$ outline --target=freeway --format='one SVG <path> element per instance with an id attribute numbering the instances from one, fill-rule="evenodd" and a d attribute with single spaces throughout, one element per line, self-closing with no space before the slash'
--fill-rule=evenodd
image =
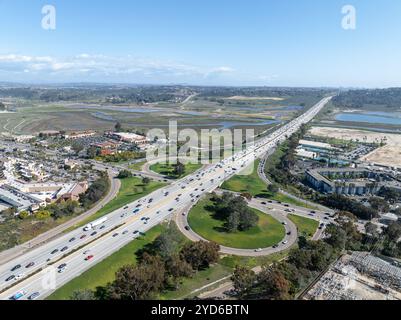
<path id="1" fill-rule="evenodd" d="M 107 220 L 93 229 L 85 230 L 81 228 L 74 230 L 23 255 L 14 260 L 0 266 L 0 299 L 10 299 L 17 293 L 19 299 L 37 298 L 42 299 L 48 296 L 56 289 L 81 274 L 154 226 L 169 218 L 174 212 L 182 210 L 189 205 L 194 204 L 199 200 L 201 196 L 214 190 L 231 177 L 254 162 L 256 158 L 260 157 L 278 144 L 284 141 L 304 124 L 312 120 L 321 109 L 327 104 L 331 97 L 326 97 L 303 114 L 245 149 L 217 163 L 201 169 L 190 175 L 150 194 L 149 195 L 111 213 L 105 216 Z"/>

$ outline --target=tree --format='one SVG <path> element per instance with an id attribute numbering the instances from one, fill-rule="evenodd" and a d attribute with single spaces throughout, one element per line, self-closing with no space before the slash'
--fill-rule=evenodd
<path id="1" fill-rule="evenodd" d="M 122 126 L 120 122 L 117 122 L 115 125 L 115 131 L 117 132 L 121 132 L 122 128 Z"/>
<path id="2" fill-rule="evenodd" d="M 216 243 L 212 242 L 198 241 L 200 242 L 191 243 L 184 246 L 180 252 L 180 258 L 190 264 L 194 270 L 200 270 L 208 268 L 210 264 L 216 263 L 219 258 L 219 254 L 220 246 Z"/>
<path id="3" fill-rule="evenodd" d="M 120 179 L 123 179 L 132 177 L 132 173 L 128 170 L 121 170 L 118 175 L 119 180 Z"/>
<path id="4" fill-rule="evenodd" d="M 259 292 L 259 298 L 263 299 L 272 300 L 287 300 L 291 298 L 290 291 L 290 283 L 283 274 L 283 273 L 274 267 L 263 269 L 261 273 L 258 276 L 258 284 L 257 288 Z"/>
<path id="5" fill-rule="evenodd" d="M 111 299 L 120 300 L 144 300 L 151 299 L 153 295 L 161 289 L 165 280 L 165 269 L 164 264 L 160 256 L 152 256 L 145 254 L 141 263 L 136 266 L 131 266 L 129 265 L 121 268 L 116 274 L 116 278 L 111 287 Z"/>
<path id="6" fill-rule="evenodd" d="M 175 279 L 177 279 L 183 277 L 188 277 L 192 275 L 193 274 L 193 270 L 191 265 L 187 262 L 181 259 L 178 254 L 175 254 L 168 257 L 165 263 L 166 271 L 169 275 L 170 275 Z"/>
<path id="7" fill-rule="evenodd" d="M 151 181 L 151 179 L 147 177 L 144 177 L 142 180 L 142 184 L 144 185 L 148 185 Z"/>
<path id="8" fill-rule="evenodd" d="M 0 111 L 2 111 L 6 110 L 6 109 L 5 105 L 1 102 L 0 103 Z"/>
<path id="9" fill-rule="evenodd" d="M 25 211 L 23 211 L 19 213 L 18 217 L 23 220 L 28 218 L 30 216 L 29 212 Z"/>
<path id="10" fill-rule="evenodd" d="M 279 191 L 279 187 L 275 184 L 271 183 L 273 184 L 269 184 L 267 188 L 268 192 L 272 194 L 273 195 L 277 194 Z"/>
<path id="11" fill-rule="evenodd" d="M 389 240 L 394 242 L 398 242 L 398 241 L 401 236 L 401 224 L 398 222 L 394 222 L 390 224 L 385 231 L 385 233 Z"/>
<path id="12" fill-rule="evenodd" d="M 174 172 L 173 170 L 174 175 L 175 175 L 179 177 L 180 177 L 184 174 L 186 169 L 184 164 L 179 161 L 178 160 L 177 164 L 174 165 Z"/>
<path id="13" fill-rule="evenodd" d="M 381 198 L 377 197 L 373 197 L 369 198 L 369 203 L 373 209 L 377 210 L 381 212 L 388 212 L 390 208 L 390 206 L 387 201 Z"/>
<path id="14" fill-rule="evenodd" d="M 99 155 L 99 152 L 97 148 L 93 146 L 92 146 L 87 149 L 87 156 L 89 159 L 93 159 Z"/>
<path id="15" fill-rule="evenodd" d="M 236 267 L 232 276 L 231 279 L 235 291 L 239 297 L 242 297 L 247 295 L 253 286 L 256 279 L 256 275 L 254 271 L 247 267 L 240 266 L 236 266 Z"/>
<path id="16" fill-rule="evenodd" d="M 84 301 L 95 300 L 95 295 L 93 291 L 89 290 L 85 289 L 87 290 L 83 290 L 75 291 L 73 292 L 70 298 L 70 300 L 82 300 Z"/>
<path id="17" fill-rule="evenodd" d="M 366 223 L 365 228 L 366 233 L 372 235 L 374 237 L 376 237 L 378 234 L 378 226 L 375 224 L 371 222 L 367 222 L 369 223 Z"/>

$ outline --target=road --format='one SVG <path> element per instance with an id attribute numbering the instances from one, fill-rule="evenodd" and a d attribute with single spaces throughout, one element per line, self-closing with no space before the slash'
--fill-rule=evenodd
<path id="1" fill-rule="evenodd" d="M 247 203 L 251 207 L 270 215 L 281 223 L 285 224 L 285 229 L 286 235 L 281 241 L 276 248 L 259 248 L 262 250 L 245 250 L 220 246 L 221 253 L 243 256 L 264 256 L 283 251 L 291 247 L 297 240 L 298 233 L 297 228 L 294 224 L 288 217 L 288 215 L 296 215 L 318 221 L 320 225 L 312 239 L 317 240 L 321 238 L 327 225 L 334 222 L 333 211 L 329 209 L 328 211 L 322 211 L 318 210 L 314 211 L 310 211 L 306 208 L 284 203 L 280 203 L 276 201 L 257 198 L 254 198 Z M 174 219 L 179 229 L 189 240 L 194 241 L 206 240 L 191 229 L 187 230 L 189 226 L 187 221 L 188 217 L 188 213 L 192 206 L 190 204 L 180 212 L 176 212 Z M 221 194 L 228 191 L 217 190 L 216 193 Z M 239 193 L 229 192 L 237 195 L 241 195 Z"/>
<path id="2" fill-rule="evenodd" d="M 118 193 L 121 184 L 120 180 L 116 179 L 116 173 L 110 170 L 108 171 L 110 182 L 110 189 L 106 196 L 97 203 L 92 208 L 88 210 L 84 213 L 42 234 L 27 242 L 7 250 L 0 252 L 0 263 L 4 264 L 9 261 L 15 259 L 25 253 L 53 239 L 58 236 L 70 228 L 78 224 L 87 219 L 98 211 L 102 208 L 113 199 L 115 198 Z"/>
<path id="3" fill-rule="evenodd" d="M 297 240 L 297 229 L 294 223 L 288 219 L 286 215 L 274 210 L 271 210 L 258 199 L 253 199 L 247 204 L 251 207 L 270 215 L 284 225 L 285 229 L 285 235 L 277 247 L 260 248 L 252 249 L 242 249 L 220 246 L 220 253 L 242 256 L 265 256 L 285 250 L 294 245 Z M 180 231 L 189 239 L 193 241 L 201 241 L 199 240 L 208 241 L 190 229 L 186 231 L 185 227 L 188 226 L 187 217 L 188 210 L 186 210 L 181 214 L 177 214 L 175 220 L 176 223 Z"/>
<path id="4" fill-rule="evenodd" d="M 94 230 L 85 231 L 81 228 L 74 230 L 27 253 L 7 263 L 0 266 L 0 299 L 9 299 L 18 292 L 24 293 L 20 299 L 28 299 L 31 294 L 38 293 L 38 298 L 43 299 L 49 295 L 56 289 L 89 269 L 94 265 L 121 248 L 139 236 L 141 232 L 145 232 L 154 226 L 169 218 L 175 211 L 179 211 L 191 204 L 195 204 L 202 195 L 211 192 L 240 171 L 254 162 L 256 158 L 260 157 L 278 144 L 284 141 L 304 124 L 312 120 L 321 109 L 330 101 L 331 97 L 326 97 L 303 114 L 245 149 L 228 158 L 190 175 L 150 194 L 143 198 L 136 201 L 105 216 L 108 220 Z M 66 264 L 67 268 L 58 274 L 56 267 L 62 264 Z M 52 285 L 45 285 L 50 277 Z M 13 276 L 19 280 L 9 279 Z M 85 256 L 91 258 L 86 261 Z"/>

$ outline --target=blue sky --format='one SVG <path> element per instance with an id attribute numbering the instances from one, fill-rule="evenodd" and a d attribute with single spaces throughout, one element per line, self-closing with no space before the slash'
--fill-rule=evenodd
<path id="1" fill-rule="evenodd" d="M 178 83 L 209 85 L 321 86 L 387 87 L 401 85 L 401 0 L 250 0 L 115 0 L 111 1 L 99 0 L 0 0 L 0 81 L 39 82 L 73 82 Z M 341 9 L 346 4 L 354 5 L 357 11 L 357 30 L 344 30 L 341 26 L 342 16 Z M 56 30 L 45 30 L 41 28 L 42 8 L 46 3 L 56 7 Z"/>

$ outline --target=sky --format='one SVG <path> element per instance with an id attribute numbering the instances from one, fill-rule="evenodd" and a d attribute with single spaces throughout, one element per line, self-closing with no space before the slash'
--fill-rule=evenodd
<path id="1" fill-rule="evenodd" d="M 0 0 L 0 81 L 9 82 L 46 83 L 81 82 L 155 84 L 167 84 L 264 86 L 353 87 L 401 87 L 401 1 L 397 0 L 155 0 L 44 0 Z M 54 31 L 42 27 L 42 7 L 52 5 L 56 10 Z M 352 5 L 356 11 L 356 29 L 344 29 L 342 23 L 345 15 L 341 9 L 346 5 Z"/>

